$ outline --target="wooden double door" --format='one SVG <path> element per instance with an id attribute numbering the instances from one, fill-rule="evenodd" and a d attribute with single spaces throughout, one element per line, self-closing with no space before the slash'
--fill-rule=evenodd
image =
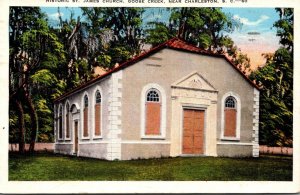
<path id="1" fill-rule="evenodd" d="M 205 111 L 203 110 L 191 109 L 184 109 L 183 112 L 183 134 L 182 149 L 182 153 L 185 154 L 191 154 L 195 155 L 200 154 L 204 154 L 204 129 L 205 115 Z"/>

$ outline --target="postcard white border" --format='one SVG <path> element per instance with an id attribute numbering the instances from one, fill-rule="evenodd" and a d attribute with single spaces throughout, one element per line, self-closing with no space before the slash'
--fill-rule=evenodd
<path id="1" fill-rule="evenodd" d="M 82 181 L 78 182 L 70 181 L 62 181 L 54 182 L 50 181 L 28 182 L 24 182 L 8 181 L 8 102 L 9 98 L 8 81 L 8 53 L 9 47 L 8 36 L 9 6 L 37 6 L 62 7 L 66 6 L 73 7 L 82 6 L 87 7 L 100 6 L 104 4 L 82 3 L 65 4 L 63 3 L 47 3 L 43 0 L 0 0 L 0 68 L 1 95 L 0 102 L 0 163 L 0 193 L 199 193 L 204 192 L 225 193 L 239 193 L 243 192 L 252 193 L 291 193 L 300 192 L 300 120 L 300 53 L 300 0 L 248 0 L 248 3 L 224 4 L 172 4 L 166 3 L 158 6 L 162 7 L 169 7 L 173 6 L 180 7 L 195 7 L 197 6 L 208 7 L 289 7 L 294 8 L 294 116 L 294 132 L 293 181 L 289 182 L 255 181 L 236 182 L 232 181 L 228 182 L 218 181 L 195 181 L 191 182 L 169 181 L 165 182 L 161 181 L 126 181 L 122 182 L 104 181 L 94 182 Z M 151 5 L 138 4 L 138 5 L 128 4 L 123 7 L 158 7 L 157 4 Z M 120 6 L 120 4 L 110 4 L 110 8 Z"/>

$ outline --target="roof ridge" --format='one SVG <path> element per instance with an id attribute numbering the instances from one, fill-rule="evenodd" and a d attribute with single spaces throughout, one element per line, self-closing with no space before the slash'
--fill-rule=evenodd
<path id="1" fill-rule="evenodd" d="M 156 46 L 145 52 L 139 54 L 120 64 L 119 66 L 115 67 L 104 74 L 96 77 L 84 83 L 61 95 L 61 96 L 54 100 L 55 102 L 60 100 L 72 93 L 91 84 L 96 81 L 104 78 L 110 74 L 117 71 L 122 69 L 141 60 L 166 47 L 176 50 L 185 51 L 200 54 L 213 56 L 217 57 L 221 57 L 223 58 L 230 64 L 253 86 L 258 89 L 260 88 L 253 82 L 236 66 L 233 63 L 226 55 L 207 51 L 196 46 L 188 43 L 178 37 L 174 37 Z M 177 40 L 181 45 L 175 45 Z"/>

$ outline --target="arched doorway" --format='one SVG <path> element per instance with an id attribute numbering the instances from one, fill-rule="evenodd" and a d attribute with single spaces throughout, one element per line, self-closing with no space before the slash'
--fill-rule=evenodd
<path id="1" fill-rule="evenodd" d="M 72 121 L 73 141 L 73 154 L 78 156 L 79 154 L 79 132 L 80 116 L 80 108 L 78 104 L 77 103 L 73 103 L 75 104 L 72 104 L 71 109 L 70 108 L 72 115 Z"/>

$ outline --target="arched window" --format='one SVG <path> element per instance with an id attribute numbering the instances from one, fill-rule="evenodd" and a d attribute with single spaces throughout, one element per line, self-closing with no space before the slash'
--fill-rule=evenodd
<path id="1" fill-rule="evenodd" d="M 83 120 L 83 135 L 84 137 L 88 137 L 89 136 L 88 131 L 88 111 L 89 113 L 88 109 L 89 103 L 88 97 L 86 94 L 84 97 L 84 106 L 83 115 L 84 113 Z"/>
<path id="2" fill-rule="evenodd" d="M 161 100 L 160 93 L 157 89 L 151 88 L 151 89 L 147 91 L 146 95 L 145 116 L 146 114 L 145 120 L 146 124 L 145 125 L 145 135 L 161 135 Z"/>
<path id="3" fill-rule="evenodd" d="M 58 138 L 61 139 L 62 139 L 62 106 L 60 106 L 58 116 Z"/>
<path id="4" fill-rule="evenodd" d="M 65 119 L 66 127 L 66 138 L 69 139 L 70 137 L 70 128 L 69 124 L 70 120 L 70 107 L 68 102 L 67 101 L 66 108 L 66 115 Z"/>
<path id="5" fill-rule="evenodd" d="M 149 83 L 142 88 L 141 93 L 141 100 L 140 98 L 141 104 L 141 121 L 140 125 L 141 131 L 141 138 L 146 139 L 165 139 L 166 137 L 166 94 L 164 88 L 159 85 L 160 84 L 154 83 Z"/>
<path id="6" fill-rule="evenodd" d="M 95 136 L 101 136 L 101 94 L 99 90 L 97 90 L 95 94 L 95 104 L 94 108 L 95 114 L 94 112 L 95 122 L 95 132 L 94 130 Z"/>
<path id="7" fill-rule="evenodd" d="M 232 96 L 228 96 L 225 100 L 224 113 L 224 137 L 236 137 L 237 135 L 237 103 L 236 99 Z"/>

